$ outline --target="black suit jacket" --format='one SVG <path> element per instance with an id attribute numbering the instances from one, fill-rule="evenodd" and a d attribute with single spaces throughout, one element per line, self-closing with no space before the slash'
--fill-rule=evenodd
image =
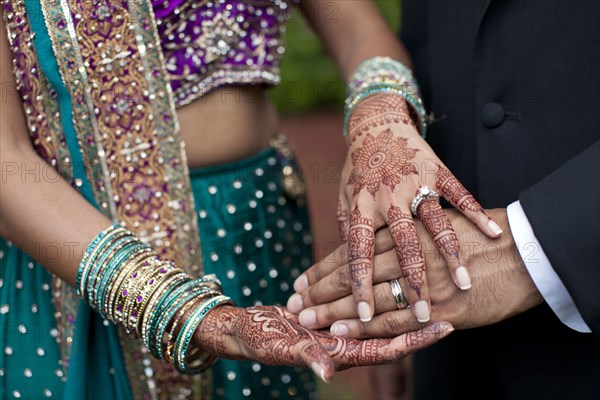
<path id="1" fill-rule="evenodd" d="M 403 0 L 402 39 L 412 56 L 428 109 L 434 112 L 438 120 L 431 128 L 429 140 L 439 156 L 486 208 L 504 207 L 519 199 L 537 238 L 593 334 L 581 334 L 566 327 L 545 304 L 496 325 L 468 331 L 456 332 L 447 339 L 416 355 L 416 399 L 579 399 L 600 399 L 600 27 L 600 0 Z"/>

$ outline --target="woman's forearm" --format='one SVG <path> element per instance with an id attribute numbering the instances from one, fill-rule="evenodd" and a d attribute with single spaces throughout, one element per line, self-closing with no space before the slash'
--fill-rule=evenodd
<path id="1" fill-rule="evenodd" d="M 341 0 L 335 1 L 303 0 L 300 6 L 303 13 L 324 43 L 328 51 L 333 57 L 341 71 L 345 80 L 349 78 L 353 71 L 362 61 L 375 56 L 385 56 L 393 58 L 410 67 L 412 66 L 409 54 L 383 19 L 372 0 Z"/>
<path id="2" fill-rule="evenodd" d="M 0 184 L 0 236 L 13 242 L 53 273 L 70 284 L 74 284 L 78 266 L 86 247 L 100 231 L 110 225 L 110 221 L 92 206 L 78 193 L 51 167 L 32 151 L 1 150 L 2 180 Z"/>
<path id="3" fill-rule="evenodd" d="M 35 153 L 29 137 L 21 102 L 15 91 L 11 93 L 7 91 L 0 104 L 0 236 L 13 242 L 52 272 L 70 284 L 74 284 L 78 267 L 86 246 L 101 231 L 110 225 L 110 221 L 92 206 L 49 165 Z M 0 80 L 6 88 L 16 86 L 12 72 L 11 57 L 4 27 L 0 20 Z"/>

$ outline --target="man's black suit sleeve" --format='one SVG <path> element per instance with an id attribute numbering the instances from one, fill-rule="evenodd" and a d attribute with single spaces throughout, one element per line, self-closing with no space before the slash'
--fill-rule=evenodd
<path id="1" fill-rule="evenodd" d="M 543 249 L 560 278 L 572 297 L 583 318 L 594 333 L 600 334 L 600 141 L 597 142 L 539 182 L 521 193 L 519 197 L 522 206 Z"/>

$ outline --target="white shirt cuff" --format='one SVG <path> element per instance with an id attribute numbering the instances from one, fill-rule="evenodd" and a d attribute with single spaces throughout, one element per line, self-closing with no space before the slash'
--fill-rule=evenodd
<path id="1" fill-rule="evenodd" d="M 591 330 L 581 316 L 571 296 L 555 271 L 536 237 L 525 213 L 518 200 L 507 207 L 508 221 L 517 247 L 521 257 L 534 283 L 547 303 L 561 321 L 570 328 L 583 333 L 589 333 Z"/>

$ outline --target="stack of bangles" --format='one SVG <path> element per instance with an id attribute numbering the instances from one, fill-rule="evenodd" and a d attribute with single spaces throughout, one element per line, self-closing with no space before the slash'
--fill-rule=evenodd
<path id="1" fill-rule="evenodd" d="M 196 354 L 188 349 L 196 329 L 206 314 L 213 308 L 222 304 L 233 304 L 230 299 L 222 294 L 220 283 L 214 274 L 193 280 L 180 268 L 170 261 L 161 260 L 158 254 L 149 246 L 144 244 L 129 231 L 117 225 L 113 225 L 99 234 L 88 247 L 80 264 L 76 280 L 76 288 L 78 295 L 85 299 L 92 308 L 136 338 L 141 338 L 153 356 L 167 360 L 181 373 L 192 374 L 198 373 L 211 366 L 217 357 L 207 354 Z"/>
<path id="2" fill-rule="evenodd" d="M 375 57 L 365 61 L 358 66 L 350 78 L 347 88 L 348 95 L 345 104 L 344 127 L 344 136 L 349 143 L 348 130 L 348 123 L 354 107 L 362 100 L 369 96 L 380 93 L 392 93 L 402 96 L 406 101 L 417 119 L 416 125 L 422 137 L 426 137 L 428 118 L 421 96 L 420 89 L 410 69 L 401 63 L 388 57 Z"/>

